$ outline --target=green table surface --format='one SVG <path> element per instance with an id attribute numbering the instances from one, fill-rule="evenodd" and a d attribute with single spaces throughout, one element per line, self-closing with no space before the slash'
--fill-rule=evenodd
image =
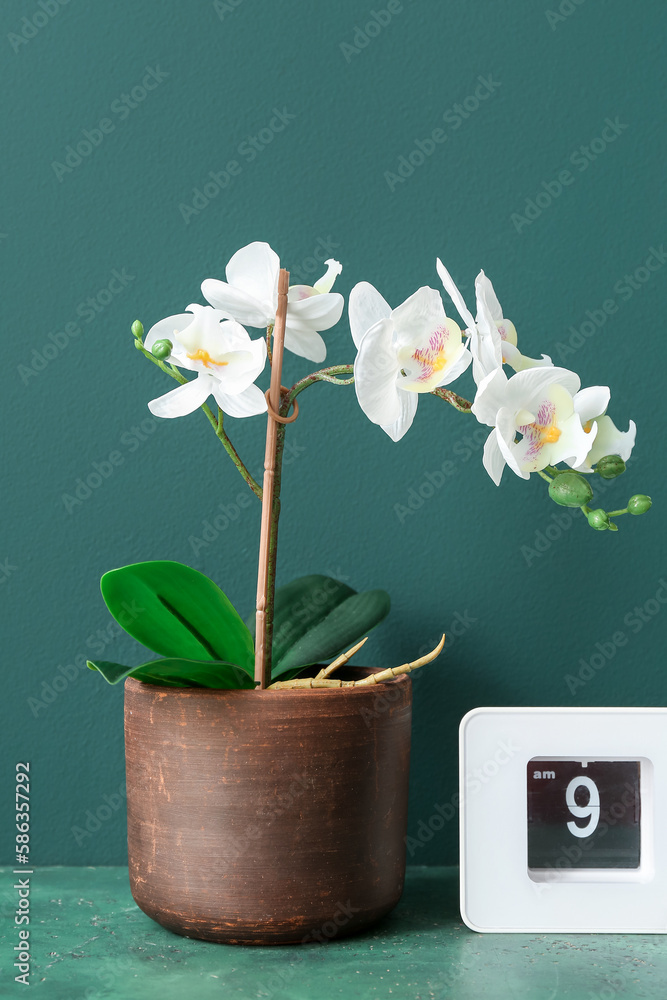
<path id="1" fill-rule="evenodd" d="M 463 925 L 458 911 L 458 869 L 409 867 L 404 894 L 396 909 L 368 932 L 337 941 L 303 946 L 253 947 L 214 944 L 180 937 L 162 928 L 138 909 L 131 896 L 126 867 L 50 867 L 35 869 L 30 879 L 30 931 L 31 959 L 30 994 L 54 1000 L 109 998 L 160 1000 L 207 1000 L 211 998 L 270 998 L 276 1000 L 328 1000 L 338 997 L 425 1000 L 435 998 L 511 1000 L 606 1000 L 667 997 L 667 935 L 572 935 L 476 934 Z M 12 869 L 4 868 L 2 873 L 2 928 L 0 997 L 22 997 L 22 984 L 14 982 L 13 957 L 18 938 L 13 918 L 17 900 Z"/>

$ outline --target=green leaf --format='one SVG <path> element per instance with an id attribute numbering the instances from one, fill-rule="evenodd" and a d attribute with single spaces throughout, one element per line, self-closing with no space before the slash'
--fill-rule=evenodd
<path id="1" fill-rule="evenodd" d="M 106 573 L 101 580 L 102 595 L 112 615 L 131 636 L 162 656 L 192 660 L 208 660 L 236 664 L 252 677 L 254 673 L 254 648 L 252 635 L 224 593 L 205 575 L 176 561 L 148 561 L 129 565 Z"/>
<path id="2" fill-rule="evenodd" d="M 359 594 L 345 584 L 323 575 L 309 575 L 276 590 L 272 655 L 272 680 L 293 676 L 306 666 L 331 659 L 365 635 L 385 617 L 390 607 L 390 599 L 386 592 L 378 590 Z M 249 619 L 249 625 L 253 629 L 253 619 Z"/>
<path id="3" fill-rule="evenodd" d="M 107 661 L 87 661 L 88 668 L 99 671 L 109 684 L 116 684 L 130 676 L 142 681 L 170 686 L 224 689 L 254 689 L 254 683 L 247 673 L 236 665 L 221 661 L 201 660 L 193 660 L 178 658 L 163 658 L 133 667 Z"/>

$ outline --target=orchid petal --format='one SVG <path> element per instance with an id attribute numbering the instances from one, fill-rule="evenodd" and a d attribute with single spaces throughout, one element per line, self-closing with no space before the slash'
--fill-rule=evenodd
<path id="1" fill-rule="evenodd" d="M 481 269 L 475 281 L 476 298 L 478 307 L 482 301 L 491 318 L 496 324 L 500 323 L 503 318 L 502 310 L 490 280 L 485 274 Z"/>
<path id="2" fill-rule="evenodd" d="M 394 344 L 402 378 L 398 387 L 411 391 L 428 392 L 454 377 L 449 375 L 451 365 L 460 360 L 462 349 L 461 332 L 455 321 L 446 317 L 440 293 L 428 287 L 422 287 L 392 312 L 391 317 L 394 327 Z"/>
<path id="3" fill-rule="evenodd" d="M 348 311 L 351 333 L 355 346 L 359 349 L 363 337 L 368 330 L 382 319 L 387 319 L 391 314 L 391 308 L 381 294 L 369 282 L 360 282 L 351 289 L 348 302 Z"/>
<path id="4" fill-rule="evenodd" d="M 205 279 L 202 283 L 201 288 L 203 296 L 214 307 L 232 316 L 240 323 L 257 328 L 264 328 L 275 321 L 275 310 L 269 303 L 264 302 L 233 287 L 229 284 L 217 279 Z"/>
<path id="5" fill-rule="evenodd" d="M 499 486 L 506 462 L 498 442 L 497 429 L 493 428 L 486 440 L 483 455 L 483 466 L 497 487 Z"/>
<path id="6" fill-rule="evenodd" d="M 594 424 L 590 431 L 586 432 L 581 425 L 578 415 L 574 413 L 571 417 L 561 422 L 560 427 L 561 434 L 557 443 L 550 446 L 548 464 L 555 465 L 562 461 L 570 465 L 580 465 L 584 463 L 594 443 L 598 430 L 597 424 Z"/>
<path id="7" fill-rule="evenodd" d="M 267 405 L 264 393 L 255 385 L 251 385 L 241 392 L 236 394 L 227 394 L 219 382 L 214 391 L 215 398 L 223 412 L 229 416 L 239 418 L 256 415 L 267 411 Z"/>
<path id="8" fill-rule="evenodd" d="M 497 415 L 497 424 L 495 429 L 496 439 L 499 449 L 506 463 L 517 476 L 524 479 L 529 479 L 529 472 L 523 470 L 515 454 L 514 434 L 515 420 L 514 413 L 507 408 L 502 408 Z"/>
<path id="9" fill-rule="evenodd" d="M 624 432 L 618 430 L 610 417 L 604 415 L 595 419 L 594 424 L 597 428 L 597 434 L 590 450 L 584 462 L 577 466 L 573 466 L 577 472 L 593 473 L 593 467 L 599 460 L 607 455 L 619 455 L 626 463 L 630 456 L 636 439 L 636 424 L 630 419 L 628 431 Z"/>
<path id="10" fill-rule="evenodd" d="M 382 429 L 387 433 L 392 440 L 396 442 L 401 439 L 413 423 L 419 398 L 419 394 L 414 392 L 404 391 L 399 388 L 397 392 L 400 408 L 400 412 L 398 418 L 391 425 L 381 424 Z"/>
<path id="11" fill-rule="evenodd" d="M 358 353 L 354 363 L 355 389 L 360 406 L 371 421 L 378 424 L 390 426 L 400 419 L 402 410 L 396 381 L 399 370 L 399 365 L 392 344 L 392 324 L 390 319 L 382 319 L 369 329 L 361 340 Z"/>
<path id="12" fill-rule="evenodd" d="M 472 405 L 471 410 L 479 422 L 491 426 L 495 426 L 497 413 L 506 403 L 509 379 L 501 367 L 491 372 L 480 382 Z"/>
<path id="13" fill-rule="evenodd" d="M 579 415 L 582 425 L 584 425 L 605 413 L 610 400 L 610 391 L 609 387 L 603 386 L 592 386 L 583 389 L 576 393 L 573 400 L 575 411 Z"/>
<path id="14" fill-rule="evenodd" d="M 456 308 L 466 328 L 472 331 L 475 327 L 475 323 L 471 313 L 470 313 L 461 294 L 447 270 L 438 257 L 436 264 L 436 270 L 445 288 Z"/>
<path id="15" fill-rule="evenodd" d="M 288 312 L 287 324 L 285 329 L 284 348 L 297 355 L 318 364 L 324 361 L 326 357 L 326 346 L 325 342 L 318 332 L 308 326 L 302 326 L 293 324 Z"/>
<path id="16" fill-rule="evenodd" d="M 221 321 L 221 312 L 209 306 L 205 307 L 193 304 L 187 308 L 192 312 L 192 321 L 188 326 L 180 331 L 178 338 L 179 344 L 185 348 L 187 355 L 191 360 L 195 360 L 201 355 L 210 362 L 219 362 L 226 348 Z M 232 321 L 224 321 L 227 330 L 232 332 L 237 325 L 239 330 L 245 333 L 244 328 Z"/>
<path id="17" fill-rule="evenodd" d="M 502 341 L 489 307 L 483 295 L 483 289 L 478 289 L 478 308 L 475 326 L 470 330 L 471 335 L 470 348 L 473 359 L 473 377 L 477 385 L 490 373 L 502 367 Z"/>
<path id="18" fill-rule="evenodd" d="M 440 294 L 437 290 L 423 286 L 411 295 L 400 305 L 391 312 L 396 338 L 396 343 L 399 349 L 407 348 L 411 351 L 415 348 L 426 347 L 433 332 L 444 325 L 447 319 Z M 451 321 L 453 331 L 460 331 L 455 322 Z"/>
<path id="19" fill-rule="evenodd" d="M 341 317 L 344 305 L 344 300 L 342 295 L 338 293 L 323 293 L 293 301 L 288 298 L 288 319 L 291 325 L 297 326 L 302 325 L 320 331 L 326 330 L 336 324 Z"/>
<path id="20" fill-rule="evenodd" d="M 517 372 L 522 371 L 528 368 L 554 366 L 550 357 L 546 355 L 542 355 L 541 359 L 534 359 L 521 354 L 517 347 L 509 341 L 505 340 L 502 343 L 502 349 L 503 361 L 507 363 Z"/>
<path id="21" fill-rule="evenodd" d="M 473 360 L 472 355 L 462 342 L 458 354 L 453 354 L 453 360 L 446 367 L 445 372 L 442 378 L 438 383 L 438 387 L 447 385 L 456 379 L 467 370 Z"/>
<path id="22" fill-rule="evenodd" d="M 266 343 L 262 340 L 250 341 L 249 350 L 224 354 L 224 365 L 217 369 L 214 374 L 218 379 L 224 393 L 231 395 L 236 395 L 246 390 L 257 378 L 264 368 L 266 357 Z"/>
<path id="23" fill-rule="evenodd" d="M 216 380 L 210 375 L 200 374 L 197 378 L 178 386 L 174 389 L 148 403 L 149 410 L 156 416 L 166 418 L 173 418 L 191 413 L 204 403 L 217 384 Z"/>
<path id="24" fill-rule="evenodd" d="M 230 259 L 226 268 L 226 277 L 229 284 L 239 291 L 266 305 L 271 315 L 275 315 L 277 306 L 278 284 L 280 265 L 279 257 L 266 242 L 253 242 L 238 250 Z"/>
<path id="25" fill-rule="evenodd" d="M 329 259 L 324 262 L 327 266 L 327 270 L 323 276 L 314 283 L 313 287 L 316 293 L 327 293 L 331 290 L 336 278 L 342 271 L 342 265 L 337 261 L 333 259 Z"/>
<path id="26" fill-rule="evenodd" d="M 535 412 L 549 386 L 554 385 L 561 385 L 572 397 L 580 389 L 580 377 L 575 373 L 563 368 L 547 366 L 527 369 L 517 373 L 508 380 L 508 405 L 516 410 L 522 407 Z"/>
<path id="27" fill-rule="evenodd" d="M 179 333 L 192 323 L 193 315 L 189 312 L 173 315 L 161 320 L 152 326 L 145 338 L 144 343 L 144 348 L 150 352 L 155 342 L 160 340 L 167 339 L 173 342 L 175 338 L 175 334 Z"/>

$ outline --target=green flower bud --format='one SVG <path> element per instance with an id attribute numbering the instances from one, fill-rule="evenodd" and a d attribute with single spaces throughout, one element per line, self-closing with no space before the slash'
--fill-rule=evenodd
<path id="1" fill-rule="evenodd" d="M 595 471 L 600 474 L 603 479 L 612 479 L 620 475 L 625 471 L 626 467 L 624 460 L 618 455 L 606 455 L 597 462 Z"/>
<path id="2" fill-rule="evenodd" d="M 589 502 L 593 495 L 593 491 L 587 479 L 575 472 L 562 472 L 550 484 L 548 489 L 549 495 L 556 503 L 569 507 L 580 507 Z"/>
<path id="3" fill-rule="evenodd" d="M 604 530 L 610 527 L 609 517 L 603 509 L 597 509 L 589 512 L 587 516 L 588 522 L 590 526 L 597 530 Z"/>
<path id="4" fill-rule="evenodd" d="M 648 511 L 652 505 L 651 498 L 645 495 L 633 495 L 627 503 L 628 512 L 635 515 L 639 515 Z"/>
<path id="5" fill-rule="evenodd" d="M 159 360 L 164 360 L 169 357 L 173 348 L 172 342 L 167 339 L 163 339 L 155 342 L 152 347 L 151 352 L 153 356 Z"/>
<path id="6" fill-rule="evenodd" d="M 144 331 L 143 325 L 140 320 L 135 320 L 131 327 L 131 331 L 133 335 L 136 339 L 142 339 Z"/>

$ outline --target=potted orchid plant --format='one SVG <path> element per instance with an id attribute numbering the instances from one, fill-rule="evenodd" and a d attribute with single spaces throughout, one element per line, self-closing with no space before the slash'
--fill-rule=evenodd
<path id="1" fill-rule="evenodd" d="M 648 511 L 650 498 L 634 494 L 623 509 L 607 512 L 591 505 L 594 473 L 608 480 L 622 474 L 635 442 L 635 424 L 620 432 L 606 412 L 611 392 L 601 385 L 582 389 L 576 373 L 519 352 L 515 327 L 506 317 L 483 270 L 477 277 L 475 318 L 440 260 L 435 268 L 463 324 L 447 316 L 440 291 L 423 286 L 394 309 L 367 281 L 356 284 L 348 297 L 349 326 L 356 351 L 354 363 L 318 368 L 287 387 L 282 384 L 283 350 L 321 366 L 327 356 L 323 333 L 340 321 L 345 301 L 332 288 L 342 265 L 327 260 L 325 274 L 312 286 L 288 284 L 288 273 L 269 244 L 257 242 L 238 250 L 227 263 L 226 280 L 206 279 L 201 286 L 207 305 L 195 304 L 154 324 L 146 336 L 139 320 L 131 326 L 136 348 L 179 385 L 147 404 L 155 416 L 172 419 L 201 409 L 234 465 L 263 507 L 256 609 L 245 621 L 216 584 L 194 569 L 169 561 L 135 563 L 106 573 L 100 584 L 107 607 L 129 633 L 160 656 L 138 666 L 88 662 L 111 683 L 125 682 L 130 879 L 135 900 L 150 916 L 179 933 L 218 941 L 267 943 L 316 940 L 361 929 L 396 905 L 403 886 L 411 712 L 410 672 L 439 655 L 444 637 L 432 653 L 406 664 L 381 668 L 351 667 L 348 662 L 389 609 L 389 597 L 382 589 L 359 594 L 340 581 L 314 574 L 275 589 L 282 458 L 288 425 L 297 418 L 300 393 L 320 382 L 354 388 L 363 413 L 396 442 L 412 427 L 421 395 L 429 395 L 489 427 L 482 463 L 497 486 L 507 465 L 520 478 L 542 477 L 554 502 L 579 508 L 595 530 L 617 530 L 616 517 Z M 232 443 L 225 419 L 264 415 L 268 421 L 263 483 L 258 482 Z M 471 365 L 476 392 L 472 402 L 457 394 L 450 385 Z M 269 362 L 272 386 L 265 394 L 255 383 Z M 128 624 L 124 609 L 131 598 L 141 610 Z M 246 328 L 266 330 L 253 339 Z"/>

